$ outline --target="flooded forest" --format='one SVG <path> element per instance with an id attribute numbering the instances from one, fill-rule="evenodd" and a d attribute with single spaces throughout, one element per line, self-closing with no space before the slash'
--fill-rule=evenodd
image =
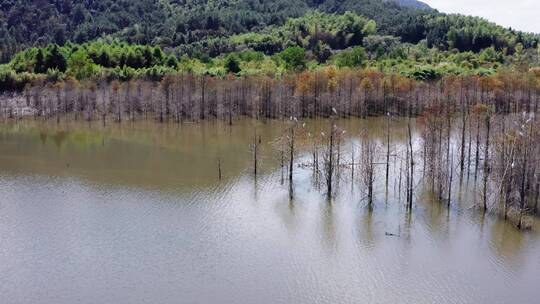
<path id="1" fill-rule="evenodd" d="M 366 195 L 358 198 L 370 205 L 386 201 L 390 191 L 400 197 L 398 203 L 412 209 L 421 189 L 430 193 L 436 203 L 450 206 L 467 191 L 471 191 L 475 209 L 497 214 L 522 229 L 530 229 L 539 208 L 540 190 L 539 168 L 540 139 L 538 113 L 539 93 L 534 73 L 501 72 L 494 76 L 449 76 L 437 81 L 420 82 L 399 75 L 365 71 L 339 70 L 329 67 L 323 70 L 291 74 L 278 78 L 260 76 L 239 78 L 231 76 L 223 78 L 189 75 L 168 75 L 158 82 L 141 80 L 105 82 L 79 81 L 72 78 L 54 83 L 34 82 L 20 94 L 0 100 L 0 110 L 4 121 L 34 120 L 60 124 L 66 121 L 83 122 L 97 126 L 153 121 L 159 124 L 189 124 L 215 120 L 231 126 L 246 118 L 261 122 L 279 122 L 280 133 L 263 140 L 256 127 L 249 136 L 253 175 L 257 176 L 259 167 L 265 160 L 260 158 L 258 151 L 262 140 L 270 142 L 284 179 L 289 186 L 290 197 L 294 198 L 294 171 L 299 167 L 311 169 L 318 189 L 330 202 L 339 190 L 339 183 L 346 180 Z M 384 136 L 375 139 L 367 128 L 347 129 L 343 127 L 345 120 L 363 120 L 376 117 L 387 122 L 379 127 Z M 221 158 L 217 155 L 216 170 L 221 178 Z M 395 142 L 396 132 L 404 132 L 403 141 Z M 382 191 L 374 191 L 374 184 L 384 184 Z M 402 131 L 395 128 L 395 121 L 403 122 Z M 318 118 L 316 131 L 309 123 Z"/>

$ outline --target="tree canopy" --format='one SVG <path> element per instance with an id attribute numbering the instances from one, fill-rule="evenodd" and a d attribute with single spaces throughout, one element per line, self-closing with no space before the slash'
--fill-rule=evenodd
<path id="1" fill-rule="evenodd" d="M 247 0 L 171 0 L 167 1 L 147 0 L 85 0 L 81 1 L 65 0 L 5 0 L 0 3 L 0 62 L 7 62 L 15 52 L 34 46 L 44 46 L 51 43 L 62 45 L 69 41 L 80 44 L 100 38 L 115 38 L 133 44 L 144 44 L 159 45 L 163 50 L 192 55 L 196 52 L 202 52 L 213 56 L 231 51 L 230 36 L 257 32 L 261 37 L 254 37 L 257 46 L 266 52 L 278 52 L 291 45 L 285 45 L 271 32 L 282 33 L 288 30 L 305 30 L 327 33 L 329 29 L 347 31 L 352 37 L 334 35 L 332 41 L 324 42 L 336 50 L 337 45 L 361 41 L 361 36 L 373 32 L 377 23 L 376 34 L 399 37 L 403 42 L 416 44 L 426 38 L 428 45 L 448 49 L 456 48 L 461 51 L 478 51 L 491 46 L 499 50 L 507 49 L 511 53 L 518 43 L 526 48 L 536 48 L 539 36 L 504 28 L 480 18 L 443 14 L 412 1 L 350 0 L 277 0 L 269 1 Z M 320 29 L 308 28 L 302 29 L 288 19 L 305 16 L 309 20 L 318 17 L 312 10 L 331 14 L 346 15 L 335 20 L 323 20 Z M 313 37 L 308 33 L 287 33 L 285 39 L 289 39 L 293 35 L 305 38 Z M 374 20 L 364 28 L 355 28 L 365 20 Z M 312 26 L 315 20 L 296 21 Z"/>
<path id="2" fill-rule="evenodd" d="M 159 79 L 168 73 L 187 73 L 223 76 L 229 73 L 239 76 L 250 75 L 282 75 L 289 71 L 314 70 L 329 64 L 341 68 L 362 68 L 395 73 L 420 80 L 429 80 L 454 74 L 477 75 L 491 75 L 501 68 L 524 69 L 536 68 L 539 64 L 539 35 L 509 29 L 476 17 L 443 14 L 412 1 L 350 0 L 283 0 L 269 1 L 247 0 L 174 0 L 164 1 L 148 0 L 92 1 L 7 0 L 0 3 L 0 64 L 0 89 L 19 89 L 33 78 L 46 77 L 50 79 L 73 77 L 80 79 L 97 78 L 126 80 L 136 77 Z"/>

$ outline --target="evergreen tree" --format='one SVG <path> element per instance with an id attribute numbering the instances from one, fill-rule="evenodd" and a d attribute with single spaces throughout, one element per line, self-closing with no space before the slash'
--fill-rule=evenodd
<path id="1" fill-rule="evenodd" d="M 280 55 L 281 58 L 285 63 L 286 68 L 290 70 L 303 70 L 306 66 L 306 61 L 305 57 L 306 57 L 305 49 L 298 47 L 289 47 L 283 51 Z"/>
<path id="2" fill-rule="evenodd" d="M 37 53 L 36 55 L 36 59 L 34 68 L 34 72 L 43 74 L 44 73 L 47 71 L 45 64 L 45 58 L 43 52 L 44 51 L 40 48 Z"/>
<path id="3" fill-rule="evenodd" d="M 51 69 L 56 69 L 62 72 L 65 72 L 67 67 L 67 62 L 65 57 L 60 50 L 60 49 L 57 44 L 53 44 L 51 48 L 48 51 L 47 55 L 45 59 L 45 68 L 46 70 Z"/>
<path id="4" fill-rule="evenodd" d="M 229 73 L 236 74 L 240 72 L 241 71 L 239 59 L 237 55 L 233 53 L 232 53 L 228 55 L 225 60 L 225 67 L 227 72 Z"/>

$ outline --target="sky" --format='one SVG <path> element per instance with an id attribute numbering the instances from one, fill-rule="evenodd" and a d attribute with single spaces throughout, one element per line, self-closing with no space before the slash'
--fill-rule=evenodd
<path id="1" fill-rule="evenodd" d="M 528 32 L 540 33 L 540 0 L 421 0 L 437 10 L 447 13 L 459 13 L 469 15 L 479 16 L 501 25 Z"/>

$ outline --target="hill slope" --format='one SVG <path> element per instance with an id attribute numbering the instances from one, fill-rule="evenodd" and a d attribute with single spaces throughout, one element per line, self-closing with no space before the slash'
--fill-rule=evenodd
<path id="1" fill-rule="evenodd" d="M 400 19 L 412 18 L 426 13 L 417 11 L 411 7 L 423 7 L 418 1 L 345 0 L 330 1 L 320 0 L 276 0 L 270 1 L 248 0 L 167 0 L 104 0 L 100 1 L 86 0 L 80 1 L 66 0 L 62 1 L 50 0 L 7 0 L 0 3 L 0 40 L 3 54 L 11 54 L 22 48 L 33 45 L 43 45 L 50 42 L 61 44 L 67 41 L 81 43 L 106 35 L 111 35 L 133 43 L 159 44 L 165 47 L 174 47 L 213 37 L 220 37 L 262 29 L 269 25 L 282 25 L 288 18 L 303 16 L 308 10 L 316 8 L 326 12 L 342 12 L 350 10 L 373 19 L 379 24 L 388 24 L 388 28 L 400 23 Z M 380 30 L 385 31 L 385 25 Z"/>
<path id="2" fill-rule="evenodd" d="M 5 0 L 0 3 L 0 62 L 6 62 L 16 52 L 30 46 L 43 46 L 51 42 L 62 45 L 67 41 L 82 43 L 101 37 L 119 38 L 130 43 L 159 45 L 167 50 L 175 49 L 177 53 L 209 52 L 207 41 L 229 37 L 238 34 L 260 31 L 270 26 L 281 26 L 290 18 L 300 17 L 312 10 L 340 14 L 350 11 L 374 20 L 377 25 L 377 34 L 400 37 L 401 41 L 415 43 L 427 38 L 429 46 L 477 51 L 493 45 L 500 49 L 522 43 L 526 48 L 536 46 L 536 40 L 519 32 L 511 31 L 477 18 L 449 16 L 434 11 L 422 2 L 411 0 L 275 0 L 271 1 L 251 0 L 84 0 Z"/>
<path id="3" fill-rule="evenodd" d="M 429 10 L 433 10 L 429 5 L 421 1 L 413 0 L 385 0 L 395 2 L 402 6 L 407 7 L 419 9 Z"/>

